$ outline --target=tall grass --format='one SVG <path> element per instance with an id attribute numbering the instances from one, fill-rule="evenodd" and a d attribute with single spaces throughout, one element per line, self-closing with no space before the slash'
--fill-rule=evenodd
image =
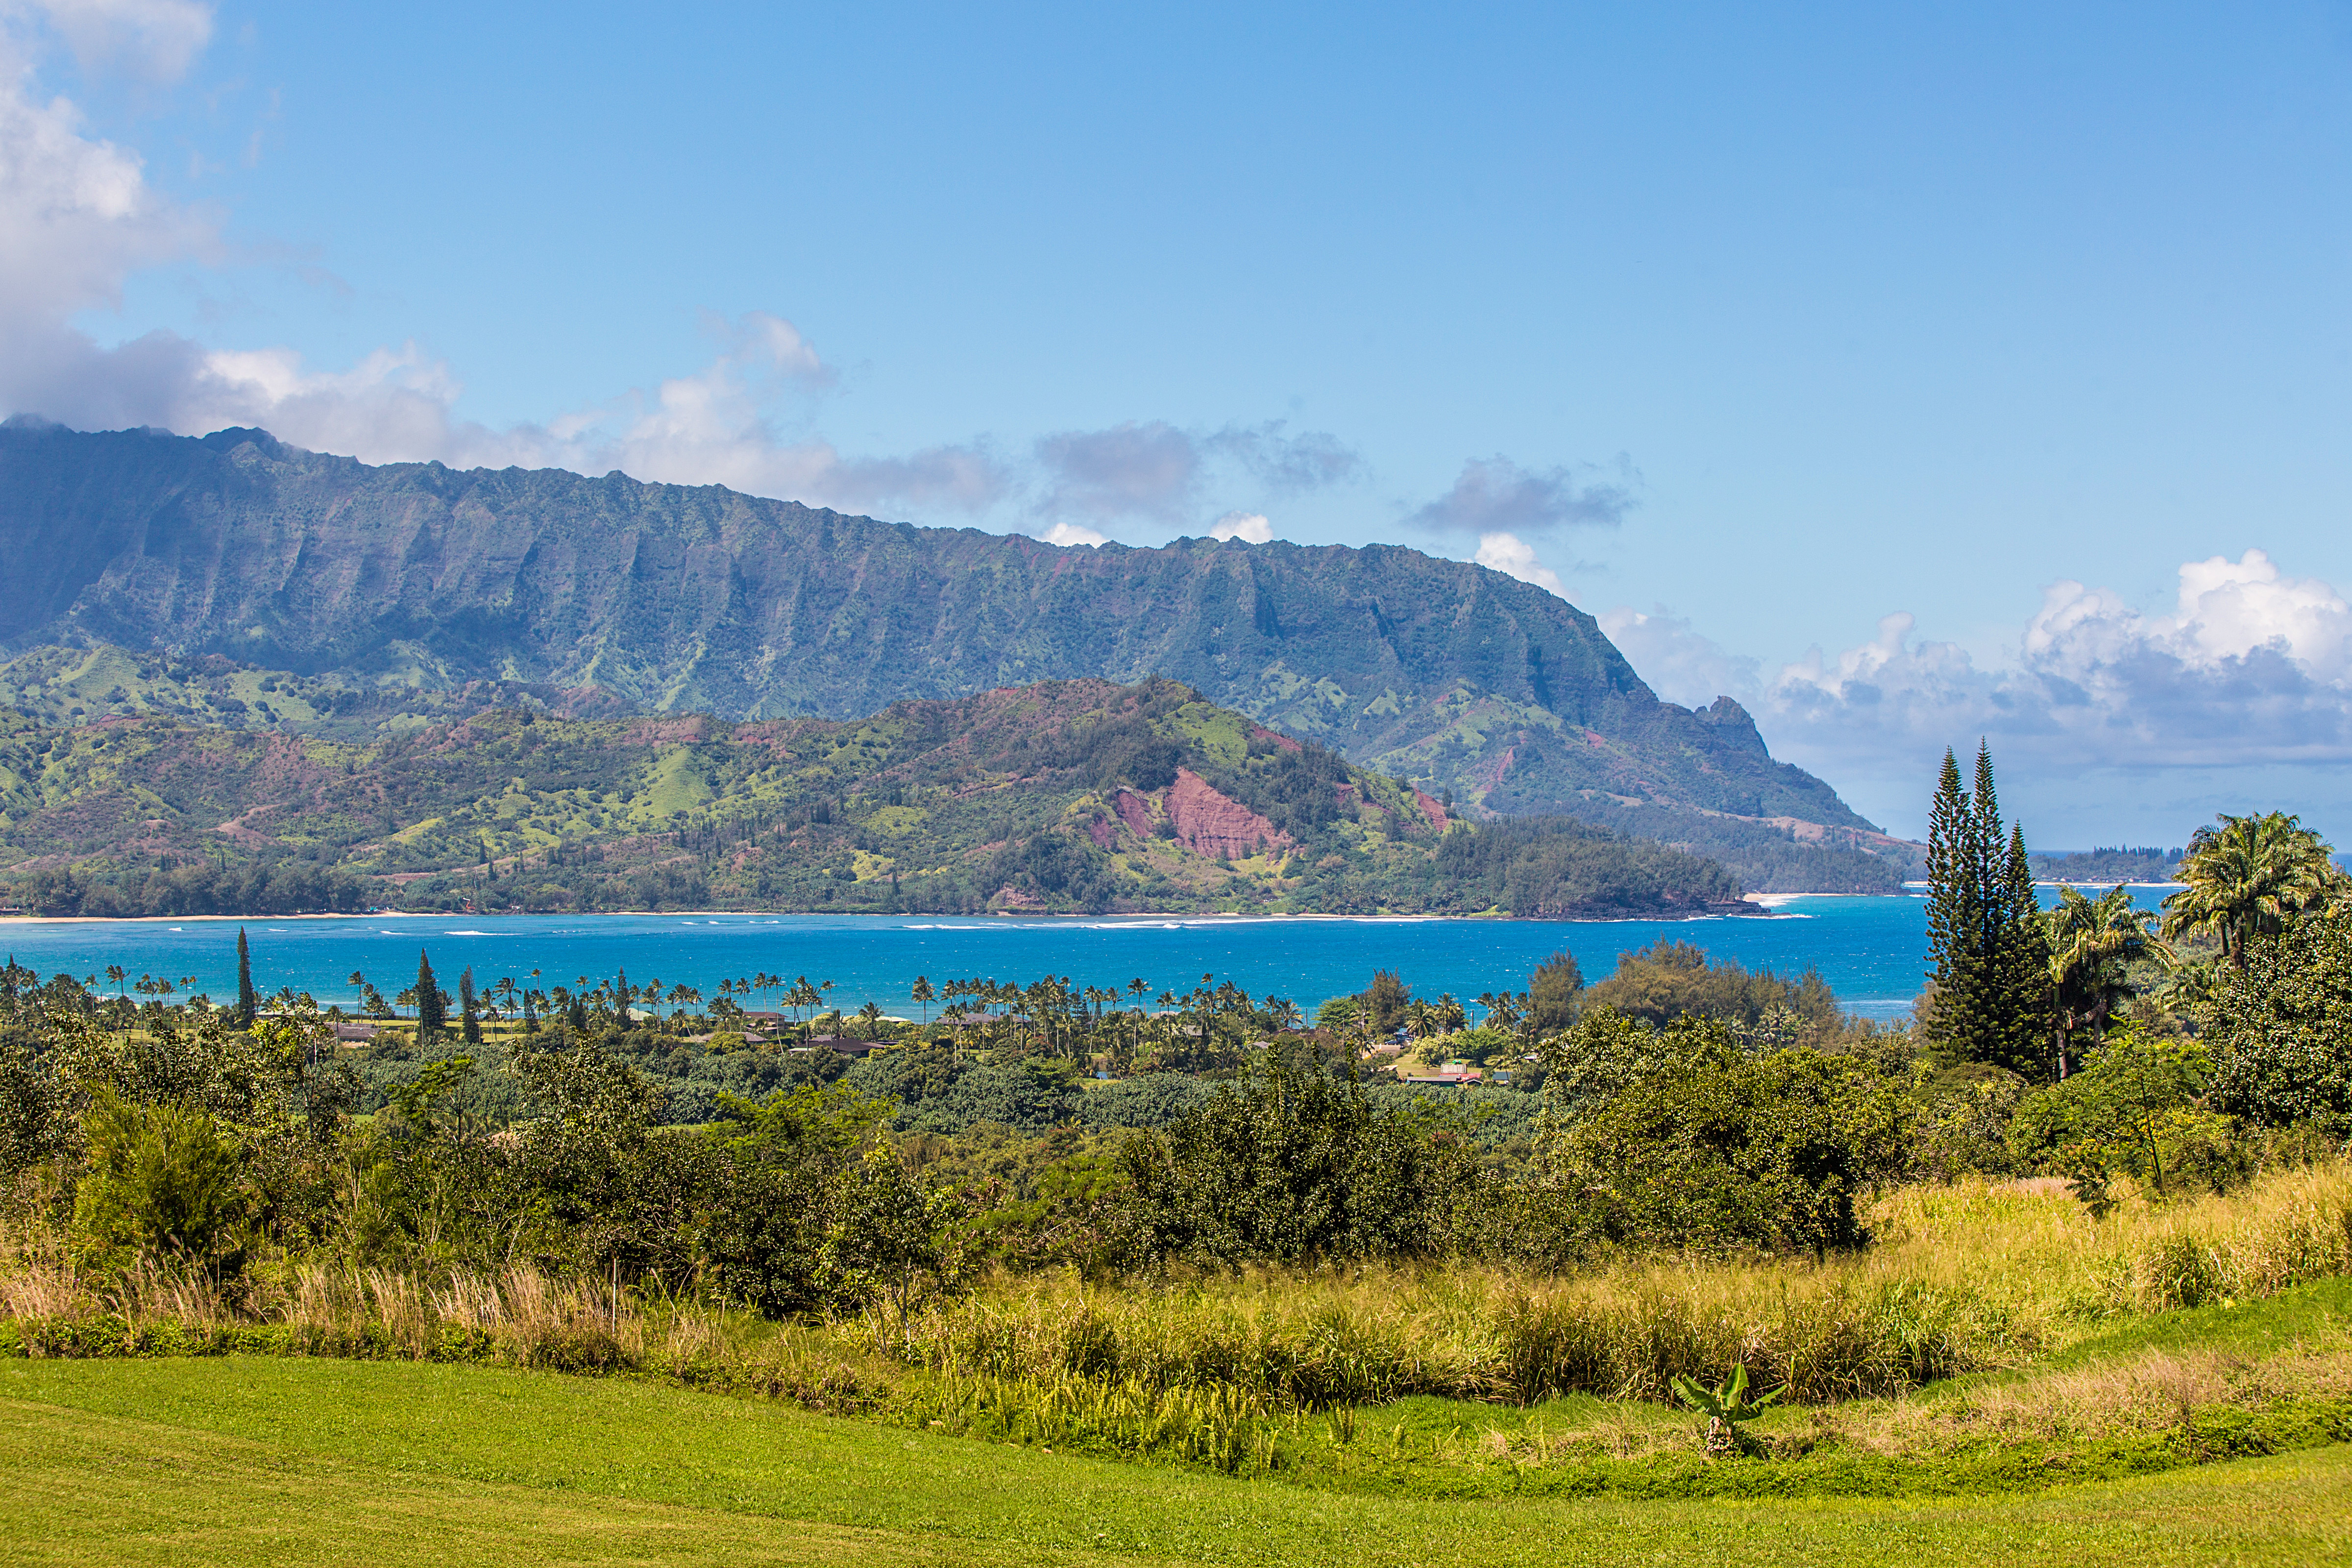
<path id="1" fill-rule="evenodd" d="M 1889 1394 L 1960 1373 L 2017 1367 L 2116 1316 L 2269 1294 L 2292 1285 L 2352 1271 L 2352 1168 L 2340 1164 L 2274 1176 L 2239 1194 L 2093 1220 L 2072 1200 L 2038 1184 L 1904 1190 L 1872 1215 L 1880 1241 L 1858 1255 L 1819 1262 L 1636 1259 L 1565 1280 L 1481 1266 L 1205 1278 L 1176 1285 L 1097 1287 L 1066 1274 L 1009 1278 L 900 1324 L 876 1315 L 855 1326 L 863 1349 L 940 1373 L 1053 1383 L 1067 1376 L 1150 1392 L 1232 1386 L 1276 1408 L 1311 1409 L 1378 1403 L 1414 1394 L 1527 1403 L 1576 1392 L 1612 1398 L 1663 1398 L 1675 1374 L 1716 1380 L 1737 1366 L 1810 1404 Z"/>
<path id="2" fill-rule="evenodd" d="M 2266 1396 L 2261 1375 L 2203 1362 L 2151 1363 L 2140 1371 L 2046 1374 L 2032 1389 L 1927 1410 L 1903 1396 L 1953 1373 L 2021 1367 L 2121 1318 L 2260 1295 L 2352 1271 L 2352 1163 L 2270 1175 L 2234 1195 L 2121 1211 L 2096 1222 L 2050 1183 L 1906 1189 L 1875 1206 L 1870 1248 L 1828 1260 L 1631 1258 L 1571 1279 L 1475 1265 L 1241 1274 L 1100 1286 L 1064 1273 L 999 1278 L 901 1321 L 878 1314 L 828 1324 L 774 1325 L 692 1297 L 649 1297 L 604 1279 L 552 1277 L 531 1269 L 425 1277 L 320 1261 L 293 1262 L 228 1283 L 152 1267 L 100 1279 L 79 1273 L 54 1236 L 0 1235 L 0 1348 L 37 1355 L 257 1352 L 480 1362 L 588 1373 L 648 1374 L 1009 1440 L 1175 1458 L 1233 1470 L 1281 1468 L 1313 1452 L 1354 1452 L 1355 1409 L 1414 1394 L 1528 1405 L 1565 1394 L 1660 1401 L 1677 1373 L 1714 1382 L 1737 1366 L 1817 1407 L 1818 1430 L 1881 1452 L 1985 1436 L 2090 1428 L 2089 1410 L 2129 1409 L 2142 1425 L 2226 1387 L 2239 1402 Z M 1681 1426 L 1614 1403 L 1580 1431 L 1501 1437 L 1500 1456 L 1517 1465 L 1580 1453 L 1624 1457 L 1675 1448 Z M 2352 1352 L 2333 1351 L 2288 1380 L 2306 1392 L 2352 1390 Z M 1473 1461 L 1496 1440 L 1491 1430 L 1431 1449 Z"/>

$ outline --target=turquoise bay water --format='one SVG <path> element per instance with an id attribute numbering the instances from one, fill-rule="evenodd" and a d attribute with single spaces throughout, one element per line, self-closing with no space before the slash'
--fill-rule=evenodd
<path id="1" fill-rule="evenodd" d="M 828 1001 L 854 1009 L 868 1001 L 912 1016 L 908 989 L 916 976 L 1029 982 L 1051 973 L 1082 985 L 1123 987 L 1133 978 L 1181 993 L 1206 974 L 1312 1008 L 1325 998 L 1360 990 L 1376 969 L 1394 969 L 1417 994 L 1473 998 L 1486 990 L 1523 988 L 1534 965 L 1564 946 L 1591 980 L 1613 970 L 1618 955 L 1667 936 L 1785 976 L 1817 967 L 1849 1011 L 1883 1018 L 1906 1013 L 1923 976 L 1927 946 L 1924 900 L 1912 896 L 1780 899 L 1770 917 L 1625 922 L 1349 919 L 835 917 L 813 915 L 380 916 L 291 920 L 0 922 L 0 947 L 43 974 L 102 975 L 109 964 L 177 980 L 187 975 L 215 998 L 235 994 L 236 930 L 247 931 L 257 984 L 267 994 L 288 985 L 331 1003 L 357 1000 L 347 976 L 359 970 L 389 995 L 413 982 L 419 948 L 427 949 L 446 989 L 470 965 L 480 986 L 541 971 L 540 985 L 607 980 L 625 967 L 633 983 L 688 984 L 712 996 L 719 981 L 763 972 L 836 983 Z M 2135 889 L 2149 904 L 2161 890 Z"/>

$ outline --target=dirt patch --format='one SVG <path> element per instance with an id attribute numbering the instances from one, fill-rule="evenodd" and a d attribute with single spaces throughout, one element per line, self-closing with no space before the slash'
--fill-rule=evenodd
<path id="1" fill-rule="evenodd" d="M 1261 816 L 1224 795 L 1191 770 L 1179 768 L 1176 783 L 1168 789 L 1166 800 L 1168 816 L 1176 827 L 1179 839 L 1198 853 L 1209 856 L 1244 857 L 1255 853 L 1262 845 L 1287 848 L 1295 840 Z"/>

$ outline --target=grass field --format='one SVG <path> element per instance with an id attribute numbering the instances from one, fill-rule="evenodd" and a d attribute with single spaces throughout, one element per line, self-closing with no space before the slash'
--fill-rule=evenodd
<path id="1" fill-rule="evenodd" d="M 1858 1563 L 2139 1565 L 2352 1563 L 2352 1449 L 2342 1446 L 2115 1482 L 1995 1498 L 1732 1502 L 1381 1497 L 978 1443 L 655 1384 L 468 1366 L 268 1358 L 0 1363 L 0 1562 L 37 1563 L 1049 1563 L 1098 1561 L 1301 1563 Z"/>

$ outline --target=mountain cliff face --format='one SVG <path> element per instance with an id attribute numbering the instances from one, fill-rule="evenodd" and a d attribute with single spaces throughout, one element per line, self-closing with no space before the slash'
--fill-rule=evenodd
<path id="1" fill-rule="evenodd" d="M 593 691 L 593 701 L 740 720 L 866 714 L 902 699 L 947 699 L 1046 679 L 1171 677 L 1260 721 L 1476 806 L 1517 813 L 1632 805 L 1867 828 L 1820 779 L 1771 759 L 1748 715 L 1727 699 L 1698 712 L 1658 700 L 1588 616 L 1541 590 L 1487 569 L 1402 549 L 1181 541 L 1161 548 L 1058 548 L 1024 537 L 889 523 L 730 492 L 550 470 L 453 471 L 436 464 L 375 467 L 289 447 L 253 429 L 189 438 L 146 431 L 88 434 L 20 421 L 0 429 L 0 534 L 15 591 L 0 602 L 0 651 L 105 643 L 186 659 L 205 656 L 356 689 L 402 684 L 443 690 L 482 679 Z"/>

